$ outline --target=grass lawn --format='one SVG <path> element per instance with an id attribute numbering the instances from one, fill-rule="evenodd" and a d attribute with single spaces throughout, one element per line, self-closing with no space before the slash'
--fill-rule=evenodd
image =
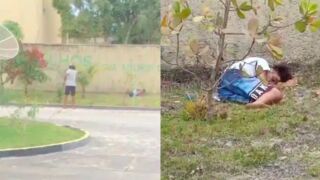
<path id="1" fill-rule="evenodd" d="M 80 94 L 77 95 L 76 100 L 76 105 L 97 106 L 104 106 L 135 107 L 158 108 L 160 107 L 160 94 L 147 94 L 142 97 L 135 97 L 131 98 L 126 94 L 114 93 L 96 94 L 88 93 L 85 98 L 82 98 Z M 58 95 L 57 92 L 37 91 L 31 91 L 28 98 L 24 96 L 23 91 L 13 90 L 6 90 L 6 96 L 8 100 L 3 100 L 11 103 L 24 104 L 62 104 L 63 99 L 63 95 Z"/>
<path id="2" fill-rule="evenodd" d="M 85 134 L 80 131 L 58 126 L 52 124 L 28 120 L 7 118 L 0 118 L 0 149 L 13 148 L 17 148 L 33 146 L 37 146 L 56 143 L 73 140 L 81 137 Z"/>
<path id="3" fill-rule="evenodd" d="M 227 113 L 223 116 L 214 118 L 206 121 L 200 119 L 192 120 L 187 117 L 183 104 L 187 101 L 183 92 L 188 90 L 181 89 L 162 93 L 162 106 L 169 107 L 167 111 L 162 111 L 161 143 L 161 157 L 162 179 L 225 179 L 237 177 L 241 177 L 246 180 L 246 175 L 263 179 L 267 178 L 272 168 L 280 175 L 270 179 L 274 179 L 291 176 L 305 178 L 320 177 L 320 167 L 318 162 L 320 157 L 320 144 L 319 137 L 320 123 L 317 118 L 320 117 L 320 107 L 319 100 L 312 95 L 309 90 L 296 88 L 286 91 L 287 96 L 284 103 L 267 109 L 257 110 L 248 110 L 243 105 L 221 103 L 216 106 Z M 280 169 L 288 169 L 288 176 L 279 176 L 284 172 Z"/>

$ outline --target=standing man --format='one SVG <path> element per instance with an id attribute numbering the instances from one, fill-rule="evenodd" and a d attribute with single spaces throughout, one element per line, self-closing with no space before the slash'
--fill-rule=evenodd
<path id="1" fill-rule="evenodd" d="M 71 100 L 72 107 L 75 107 L 75 103 L 76 87 L 77 73 L 76 69 L 74 65 L 70 65 L 67 71 L 66 72 L 64 79 L 65 89 L 64 106 L 65 107 L 67 106 L 68 98 L 69 95 L 71 95 L 72 102 Z"/>

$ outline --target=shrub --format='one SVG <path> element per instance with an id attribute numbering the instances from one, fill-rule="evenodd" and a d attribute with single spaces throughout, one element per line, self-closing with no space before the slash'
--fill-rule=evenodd
<path id="1" fill-rule="evenodd" d="M 201 101 L 195 101 L 197 102 L 189 101 L 185 104 L 185 105 L 184 109 L 183 114 L 185 120 L 205 120 L 206 118 L 207 111 L 207 107 L 205 103 Z"/>
<path id="2" fill-rule="evenodd" d="M 7 74 L 7 78 L 5 82 L 9 82 L 13 83 L 17 78 L 23 83 L 25 92 L 25 95 L 28 95 L 28 87 L 35 81 L 39 82 L 43 82 L 47 80 L 48 78 L 46 74 L 44 73 L 43 69 L 47 67 L 47 64 L 45 58 L 44 60 L 44 55 L 40 50 L 36 48 L 32 48 L 31 50 L 27 50 L 19 53 L 17 57 L 16 58 L 9 61 L 6 64 L 4 68 L 5 73 Z"/>

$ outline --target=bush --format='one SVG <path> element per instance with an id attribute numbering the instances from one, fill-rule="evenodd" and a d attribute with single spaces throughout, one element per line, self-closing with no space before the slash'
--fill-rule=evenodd
<path id="1" fill-rule="evenodd" d="M 5 82 L 9 82 L 13 83 L 16 79 L 18 79 L 23 83 L 25 91 L 25 95 L 28 95 L 28 86 L 29 86 L 34 82 L 45 82 L 48 78 L 49 77 L 45 74 L 44 70 L 47 66 L 47 63 L 45 59 L 44 60 L 44 55 L 40 50 L 36 48 L 32 48 L 31 50 L 28 50 L 20 52 L 15 59 L 13 59 L 7 62 L 4 68 L 5 73 L 7 74 L 7 78 Z"/>
<path id="2" fill-rule="evenodd" d="M 58 104 L 59 103 L 61 102 L 64 95 L 63 88 L 58 88 L 56 91 L 56 96 Z"/>
<path id="3" fill-rule="evenodd" d="M 195 102 L 191 101 L 188 101 L 185 105 L 183 113 L 183 119 L 186 120 L 205 120 L 206 118 L 207 112 L 207 108 L 206 104 L 200 101 Z"/>

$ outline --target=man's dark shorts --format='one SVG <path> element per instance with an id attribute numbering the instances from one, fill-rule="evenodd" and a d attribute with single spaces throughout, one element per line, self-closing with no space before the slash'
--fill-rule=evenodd
<path id="1" fill-rule="evenodd" d="M 75 96 L 76 92 L 76 87 L 74 86 L 66 86 L 65 89 L 65 95 L 68 95 Z"/>

